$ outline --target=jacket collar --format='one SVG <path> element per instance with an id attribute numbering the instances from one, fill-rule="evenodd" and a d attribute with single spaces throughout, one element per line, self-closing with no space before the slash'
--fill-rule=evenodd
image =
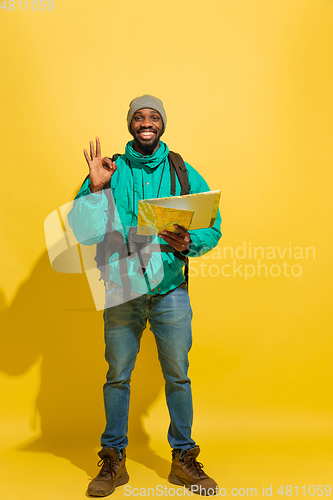
<path id="1" fill-rule="evenodd" d="M 151 155 L 144 156 L 140 153 L 136 152 L 133 147 L 135 141 L 131 140 L 133 141 L 128 142 L 125 149 L 125 157 L 135 166 L 140 167 L 145 166 L 149 167 L 153 169 L 158 167 L 161 163 L 165 161 L 169 153 L 168 146 L 164 142 L 160 141 L 160 145 L 158 149 Z"/>

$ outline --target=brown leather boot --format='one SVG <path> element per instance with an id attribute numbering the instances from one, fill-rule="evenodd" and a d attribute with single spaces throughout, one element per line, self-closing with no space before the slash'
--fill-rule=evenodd
<path id="1" fill-rule="evenodd" d="M 117 486 L 127 483 L 129 479 L 125 464 L 126 456 L 125 449 L 122 450 L 122 456 L 120 460 L 118 452 L 115 448 L 110 447 L 101 450 L 98 454 L 101 460 L 99 461 L 98 465 L 102 467 L 98 475 L 89 483 L 87 493 L 92 496 L 106 496 L 112 493 Z"/>
<path id="2" fill-rule="evenodd" d="M 181 450 L 175 449 L 172 452 L 172 462 L 171 471 L 168 477 L 169 483 L 180 485 L 184 485 L 194 493 L 205 496 L 214 495 L 217 493 L 218 489 L 216 482 L 205 473 L 203 469 L 203 465 L 195 460 L 200 452 L 200 448 L 196 446 L 185 453 L 182 459 L 180 459 Z"/>

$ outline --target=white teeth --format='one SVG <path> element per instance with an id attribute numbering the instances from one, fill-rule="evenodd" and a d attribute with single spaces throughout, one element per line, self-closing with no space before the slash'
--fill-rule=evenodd
<path id="1" fill-rule="evenodd" d="M 141 136 L 145 138 L 148 138 L 153 137 L 153 133 L 140 133 Z"/>

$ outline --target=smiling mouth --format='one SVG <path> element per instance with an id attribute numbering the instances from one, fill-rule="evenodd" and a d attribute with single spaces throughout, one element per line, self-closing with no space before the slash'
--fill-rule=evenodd
<path id="1" fill-rule="evenodd" d="M 148 140 L 152 139 L 155 135 L 156 133 L 153 131 L 139 131 L 138 134 L 142 139 Z"/>

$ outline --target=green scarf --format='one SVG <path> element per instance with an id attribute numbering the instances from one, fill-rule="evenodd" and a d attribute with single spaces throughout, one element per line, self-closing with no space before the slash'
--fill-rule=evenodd
<path id="1" fill-rule="evenodd" d="M 160 141 L 160 145 L 158 149 L 151 155 L 144 156 L 140 153 L 136 152 L 133 147 L 134 141 L 128 142 L 125 149 L 125 155 L 126 159 L 133 163 L 137 166 L 147 166 L 151 168 L 157 168 L 160 164 L 164 162 L 168 156 L 169 152 L 168 146 L 164 142 Z"/>

